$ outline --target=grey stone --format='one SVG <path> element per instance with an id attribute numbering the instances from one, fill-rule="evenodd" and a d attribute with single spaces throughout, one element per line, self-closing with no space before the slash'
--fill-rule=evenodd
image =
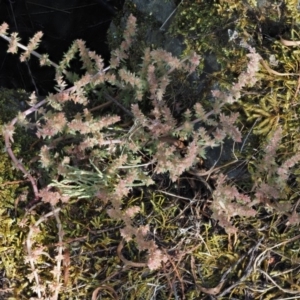
<path id="1" fill-rule="evenodd" d="M 156 20 L 162 24 L 166 21 L 166 20 L 172 13 L 176 7 L 175 3 L 173 1 L 165 0 L 134 0 L 132 1 L 136 6 L 136 8 L 140 11 L 149 15 L 152 15 Z"/>

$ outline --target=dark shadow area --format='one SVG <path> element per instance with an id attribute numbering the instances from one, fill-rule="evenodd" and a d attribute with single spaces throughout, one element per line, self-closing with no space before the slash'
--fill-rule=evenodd
<path id="1" fill-rule="evenodd" d="M 37 0 L 29 1 L 25 0 L 15 1 L 9 0 L 3 1 L 0 1 L 0 23 L 6 22 L 9 26 L 9 33 L 18 32 L 22 44 L 27 45 L 28 41 L 36 32 L 41 31 L 44 33 L 41 44 L 37 50 L 40 54 L 48 53 L 51 60 L 58 63 L 75 39 L 81 39 L 85 41 L 88 48 L 102 55 L 106 62 L 109 58 L 109 51 L 106 39 L 107 30 L 114 15 L 122 8 L 124 0 L 76 0 L 72 1 L 62 0 Z M 54 79 L 54 71 L 52 67 L 40 67 L 37 58 L 31 58 L 28 63 L 21 63 L 18 55 L 7 53 L 7 41 L 0 39 L 0 86 L 12 89 L 22 88 L 29 92 L 36 90 L 40 96 L 46 95 L 49 91 L 53 91 Z"/>

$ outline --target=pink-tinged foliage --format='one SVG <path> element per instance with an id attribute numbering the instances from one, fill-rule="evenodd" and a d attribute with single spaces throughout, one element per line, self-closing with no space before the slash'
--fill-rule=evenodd
<path id="1" fill-rule="evenodd" d="M 157 150 L 155 154 L 154 155 L 154 160 L 157 161 L 155 171 L 157 174 L 164 173 L 171 169 L 175 165 L 172 161 L 174 158 L 175 147 L 173 146 L 167 146 L 167 144 L 165 143 L 159 143 L 157 147 Z"/>
<path id="2" fill-rule="evenodd" d="M 152 248 L 149 248 L 149 253 L 147 265 L 148 266 L 150 270 L 156 270 L 161 268 L 161 264 L 162 262 L 166 263 L 168 261 L 168 257 L 160 250 L 158 249 L 154 249 L 154 247 L 150 247 Z"/>
<path id="3" fill-rule="evenodd" d="M 50 165 L 51 167 L 52 161 L 52 160 L 49 147 L 45 145 L 43 145 L 40 151 L 40 161 L 42 165 L 45 169 L 49 168 Z"/>
<path id="4" fill-rule="evenodd" d="M 196 103 L 194 106 L 195 113 L 196 117 L 203 121 L 204 122 L 206 122 L 207 118 L 206 113 L 203 107 L 200 103 Z"/>
<path id="5" fill-rule="evenodd" d="M 211 207 L 213 213 L 212 215 L 213 219 L 218 220 L 220 225 L 225 229 L 227 233 L 236 233 L 237 229 L 231 222 L 231 218 L 236 216 L 243 217 L 253 217 L 256 215 L 257 211 L 252 208 L 253 204 L 249 196 L 243 194 L 239 192 L 235 186 L 231 186 L 226 183 L 226 179 L 223 174 L 219 174 L 216 187 L 213 193 L 213 201 Z"/>
<path id="6" fill-rule="evenodd" d="M 59 201 L 61 197 L 59 193 L 58 192 L 54 192 L 50 191 L 46 188 L 45 188 L 41 190 L 40 189 L 40 194 L 39 194 L 42 199 L 42 201 L 46 203 L 50 203 L 53 206 L 55 206 Z"/>
<path id="7" fill-rule="evenodd" d="M 133 88 L 141 88 L 141 79 L 134 74 L 126 70 L 122 69 L 121 68 L 118 73 L 122 81 L 123 80 L 126 84 L 130 84 Z"/>
<path id="8" fill-rule="evenodd" d="M 241 142 L 241 134 L 239 130 L 234 124 L 236 121 L 239 115 L 238 113 L 233 113 L 229 116 L 227 116 L 222 113 L 220 115 L 220 120 L 222 128 L 225 134 L 226 134 L 231 137 L 236 142 Z"/>
<path id="9" fill-rule="evenodd" d="M 133 41 L 133 37 L 135 36 L 136 32 L 136 18 L 131 14 L 128 19 L 127 22 L 126 28 L 123 35 L 124 39 L 125 40 L 121 43 L 120 48 L 114 50 L 111 54 L 110 67 L 113 69 L 119 67 L 120 63 L 126 59 L 128 58 L 128 56 L 127 52 L 130 48 Z"/>
<path id="10" fill-rule="evenodd" d="M 83 66 L 87 71 L 89 74 L 93 73 L 94 66 L 92 61 L 89 55 L 89 49 L 86 47 L 85 42 L 85 41 L 78 39 L 77 41 L 76 39 L 77 46 L 79 50 L 80 58 L 83 64 Z"/>
<path id="11" fill-rule="evenodd" d="M 59 113 L 53 114 L 48 117 L 46 117 L 46 121 L 45 125 L 40 125 L 38 128 L 37 135 L 39 138 L 41 137 L 45 139 L 47 137 L 51 137 L 57 134 L 58 133 L 63 131 L 67 123 L 66 117 L 65 117 L 64 113 L 60 112 Z"/>
<path id="12" fill-rule="evenodd" d="M 293 167 L 300 162 L 300 154 L 296 154 L 287 160 L 278 168 L 277 173 L 282 181 L 286 181 L 288 179 L 289 175 L 289 170 Z"/>
<path id="13" fill-rule="evenodd" d="M 28 45 L 27 46 L 27 50 L 21 54 L 20 59 L 21 63 L 22 62 L 29 59 L 32 51 L 36 49 L 39 45 L 40 42 L 43 35 L 44 34 L 40 31 L 35 34 L 33 38 L 31 38 Z"/>
<path id="14" fill-rule="evenodd" d="M 287 225 L 291 225 L 291 226 L 295 225 L 299 225 L 300 221 L 300 217 L 296 210 L 292 210 L 294 211 L 289 215 L 288 220 L 288 221 Z"/>
<path id="15" fill-rule="evenodd" d="M 195 163 L 196 162 L 199 149 L 198 150 L 196 139 L 194 139 L 189 145 L 187 149 L 187 152 L 184 158 L 178 157 L 174 161 L 173 168 L 169 168 L 170 178 L 173 182 L 176 181 L 183 172 L 191 168 Z"/>
<path id="16" fill-rule="evenodd" d="M 18 43 L 20 40 L 19 36 L 18 38 L 18 33 L 15 32 L 11 34 L 10 40 L 9 47 L 7 51 L 8 53 L 12 53 L 13 54 L 17 53 L 18 49 Z"/>
<path id="17" fill-rule="evenodd" d="M 139 206 L 132 206 L 128 208 L 127 208 L 125 212 L 124 213 L 130 218 L 131 218 L 141 210 Z"/>
<path id="18" fill-rule="evenodd" d="M 4 137 L 7 137 L 8 140 L 13 143 L 14 142 L 13 135 L 15 130 L 15 126 L 12 124 L 6 124 L 8 125 L 4 125 L 2 131 Z"/>
<path id="19" fill-rule="evenodd" d="M 227 103 L 231 104 L 239 100 L 241 96 L 242 90 L 245 87 L 250 87 L 254 86 L 258 79 L 257 79 L 256 75 L 259 70 L 261 57 L 256 51 L 255 48 L 251 47 L 247 45 L 247 49 L 251 52 L 247 54 L 249 61 L 247 66 L 247 70 L 241 73 L 238 78 L 237 82 L 233 84 L 230 90 L 226 92 L 222 92 L 219 90 L 213 90 L 212 95 L 216 98 L 222 100 L 223 104 Z"/>
<path id="20" fill-rule="evenodd" d="M 227 136 L 237 142 L 241 142 L 241 134 L 236 125 L 238 114 L 225 115 L 221 110 L 224 105 L 238 100 L 244 87 L 255 84 L 256 79 L 255 74 L 258 70 L 260 57 L 253 48 L 249 47 L 249 64 L 229 91 L 213 91 L 213 95 L 217 98 L 211 111 L 206 112 L 200 103 L 196 103 L 193 108 L 182 113 L 182 118 L 175 119 L 172 110 L 165 99 L 165 94 L 172 77 L 172 72 L 176 70 L 188 73 L 193 72 L 199 64 L 200 56 L 193 52 L 185 58 L 178 58 L 162 49 L 145 49 L 144 55 L 140 60 L 140 69 L 125 64 L 131 59 L 130 50 L 135 41 L 136 29 L 136 18 L 130 14 L 120 46 L 111 53 L 110 67 L 105 70 L 102 58 L 87 48 L 84 41 L 78 40 L 74 42 L 57 68 L 55 77 L 57 94 L 48 96 L 44 103 L 50 104 L 48 111 L 38 103 L 35 95 L 30 96 L 31 113 L 38 109 L 40 115 L 37 124 L 37 136 L 42 139 L 50 139 L 50 143 L 41 147 L 40 162 L 44 168 L 64 178 L 66 184 L 56 185 L 57 190 L 38 189 L 34 182 L 33 187 L 38 191 L 37 196 L 54 207 L 60 202 L 67 202 L 69 197 L 63 196 L 64 189 L 79 198 L 96 197 L 110 207 L 106 210 L 109 217 L 122 223 L 121 235 L 127 242 L 134 240 L 139 251 L 148 250 L 148 266 L 150 270 L 157 270 L 168 258 L 153 240 L 147 238 L 151 230 L 150 225 L 136 226 L 132 219 L 142 209 L 135 205 L 127 207 L 125 201 L 135 185 L 151 185 L 153 174 L 166 173 L 172 181 L 176 181 L 187 170 L 197 162 L 199 157 L 205 157 L 205 148 L 220 146 Z M 251 217 L 256 215 L 251 198 L 227 183 L 223 175 L 219 175 L 212 202 L 213 217 L 229 233 L 237 232 L 232 223 L 232 217 Z M 88 99 L 90 91 L 99 91 L 103 86 L 117 94 L 119 98 L 131 98 L 131 112 L 127 113 L 131 118 L 132 124 L 120 130 L 114 125 L 122 119 L 118 116 L 106 115 L 98 111 L 96 115 L 91 108 L 93 98 Z M 78 52 L 85 73 L 68 88 L 70 74 L 68 70 L 71 61 Z M 273 157 L 277 148 L 280 133 L 276 133 L 267 148 L 261 171 L 276 164 Z M 257 198 L 262 199 L 267 196 L 278 198 L 278 192 L 269 182 L 260 184 L 256 189 Z M 286 180 L 291 167 L 298 163 L 300 156 L 295 156 L 283 164 L 276 172 L 272 171 L 271 175 L 277 174 L 282 180 Z M 7 148 L 13 142 L 14 122 L 3 127 Z M 23 54 L 22 59 L 27 59 L 40 40 L 42 34 L 38 33 L 29 43 L 28 51 Z M 187 142 L 186 153 L 182 154 L 174 142 L 179 137 Z M 9 52 L 16 52 L 18 39 L 17 33 L 11 35 Z M 69 102 L 82 110 L 73 116 L 64 110 Z M 58 151 L 55 147 L 60 139 L 64 141 L 65 136 L 72 137 L 68 145 L 62 143 Z M 56 282 L 48 288 L 56 292 L 61 289 L 60 283 Z M 54 258 L 59 264 L 64 258 L 61 250 Z M 60 276 L 60 269 L 55 267 L 52 272 L 55 278 Z M 71 177 L 68 171 L 69 163 L 76 169 Z M 1 25 L 0 34 L 6 34 L 7 25 Z M 202 124 L 215 128 L 209 134 Z M 117 99 L 121 108 L 126 100 Z M 38 282 L 37 272 L 34 272 L 35 281 Z M 61 222 L 56 218 L 58 228 Z M 145 106 L 152 107 L 146 111 Z M 196 125 L 201 124 L 196 130 Z"/>
<path id="21" fill-rule="evenodd" d="M 275 159 L 279 156 L 276 155 L 282 136 L 282 129 L 283 128 L 279 127 L 269 136 L 264 149 L 264 153 L 262 157 L 257 160 L 256 169 L 253 177 L 265 179 L 263 182 L 255 182 L 253 190 L 255 193 L 256 201 L 264 204 L 266 203 L 274 209 L 278 210 L 279 203 L 277 203 L 278 199 L 282 200 L 286 198 L 286 190 L 288 186 L 287 182 L 292 170 L 291 169 L 300 162 L 300 155 L 296 154 L 284 161 L 279 166 L 279 162 Z M 276 202 L 275 204 L 272 204 L 272 200 Z M 280 205 L 287 205 L 289 204 L 283 203 Z"/>
<path id="22" fill-rule="evenodd" d="M 256 192 L 255 194 L 257 198 L 258 199 L 263 202 L 265 198 L 269 199 L 273 198 L 274 199 L 278 199 L 280 196 L 280 191 L 278 188 L 278 187 L 273 186 L 266 183 L 262 183 L 256 188 Z"/>
<path id="23" fill-rule="evenodd" d="M 7 31 L 9 27 L 7 23 L 3 23 L 0 27 L 0 34 L 6 35 L 7 34 L 6 30 Z"/>

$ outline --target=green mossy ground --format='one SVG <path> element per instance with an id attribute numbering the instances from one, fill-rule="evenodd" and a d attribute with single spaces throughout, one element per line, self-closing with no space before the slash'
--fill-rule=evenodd
<path id="1" fill-rule="evenodd" d="M 211 219 L 209 186 L 215 183 L 214 177 L 206 181 L 186 174 L 172 186 L 166 176 L 159 177 L 161 185 L 151 189 L 136 189 L 132 195 L 124 201 L 124 208 L 137 204 L 143 209 L 134 219 L 136 224 L 150 224 L 154 239 L 161 249 L 165 249 L 170 261 L 159 270 L 150 272 L 147 268 L 134 268 L 123 264 L 116 251 L 121 239 L 119 232 L 122 223 L 111 220 L 97 199 L 82 199 L 63 206 L 60 217 L 65 235 L 64 246 L 69 256 L 70 264 L 63 267 L 64 286 L 60 299 L 90 299 L 93 291 L 100 286 L 99 299 L 115 299 L 114 292 L 122 299 L 243 299 L 247 296 L 251 299 L 283 299 L 294 292 L 300 294 L 299 256 L 300 242 L 298 226 L 287 224 L 288 216 L 271 207 L 260 207 L 256 218 L 234 218 L 234 225 L 239 229 L 237 235 L 229 236 Z M 186 38 L 187 50 L 196 49 L 201 53 L 213 53 L 220 65 L 220 71 L 210 75 L 211 86 L 217 83 L 220 88 L 227 88 L 243 69 L 247 62 L 245 58 L 246 51 L 233 43 L 228 43 L 228 29 L 237 31 L 251 42 L 265 59 L 274 54 L 279 63 L 275 71 L 298 73 L 299 54 L 297 48 L 283 47 L 277 39 L 278 33 L 287 39 L 298 39 L 296 23 L 300 18 L 293 1 L 284 0 L 284 5 L 277 8 L 273 5 L 257 8 L 251 1 L 205 1 L 199 0 L 182 4 L 173 27 Z M 260 86 L 246 92 L 238 105 L 227 109 L 240 111 L 245 136 L 250 130 L 254 122 L 258 120 L 254 128 L 256 145 L 248 145 L 246 153 L 239 153 L 239 159 L 248 164 L 250 174 L 255 174 L 256 161 L 263 149 L 262 141 L 277 124 L 284 128 L 284 138 L 278 153 L 278 161 L 282 161 L 298 151 L 299 135 L 298 126 L 299 95 L 294 99 L 298 77 L 280 77 L 262 70 Z M 24 242 L 28 230 L 19 226 L 21 221 L 27 216 L 27 209 L 20 196 L 29 190 L 29 184 L 13 182 L 24 180 L 21 174 L 13 169 L 6 153 L 2 151 L 0 155 L 0 235 L 2 242 L 0 249 L 1 289 L 0 299 L 28 299 L 33 296 L 28 277 L 29 271 L 24 262 L 25 255 Z M 20 103 L 27 97 L 23 92 L 0 90 L 1 125 L 16 116 Z M 21 128 L 15 135 L 14 151 L 28 161 L 35 156 L 38 144 L 30 150 L 35 141 L 35 137 Z M 53 258 L 57 244 L 57 229 L 54 220 L 49 219 L 41 228 L 36 240 L 47 248 Z M 299 176 L 295 169 L 281 205 L 298 202 Z M 137 251 L 134 243 L 128 243 L 122 251 L 126 259 L 137 262 L 144 261 L 146 255 Z M 46 281 L 52 278 L 50 272 L 55 261 L 43 256 L 36 264 L 41 271 L 41 278 Z M 245 193 L 250 191 L 254 183 L 262 178 L 249 178 L 238 186 Z M 33 225 L 46 210 L 39 204 L 34 215 L 30 215 L 27 222 Z M 191 104 L 202 99 L 191 99 Z M 16 107 L 12 111 L 9 103 Z M 5 145 L 0 141 L 3 150 Z"/>

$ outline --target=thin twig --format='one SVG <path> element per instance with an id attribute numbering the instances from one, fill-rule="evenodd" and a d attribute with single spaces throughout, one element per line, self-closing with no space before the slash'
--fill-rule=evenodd
<path id="1" fill-rule="evenodd" d="M 248 138 L 254 127 L 260 118 L 258 118 L 258 120 L 257 118 L 247 134 L 244 140 L 240 149 L 241 154 L 242 152 L 246 142 L 248 139 Z"/>
<path id="2" fill-rule="evenodd" d="M 57 251 L 58 249 L 58 254 L 55 259 L 56 259 L 57 264 L 56 262 L 55 272 L 53 274 L 54 279 L 56 282 L 56 288 L 54 294 L 53 299 L 58 299 L 60 288 L 61 287 L 60 282 L 61 271 L 63 256 L 63 234 L 64 234 L 58 212 L 60 210 L 55 209 L 52 205 L 52 211 L 54 216 L 56 220 L 56 224 L 58 229 L 59 245 Z"/>
<path id="3" fill-rule="evenodd" d="M 137 262 L 133 262 L 128 260 L 123 256 L 122 251 L 122 250 L 124 246 L 124 240 L 122 239 L 118 246 L 117 250 L 117 254 L 120 259 L 126 266 L 139 267 L 147 267 L 147 263 Z"/>
<path id="4" fill-rule="evenodd" d="M 290 239 L 286 240 L 271 247 L 269 247 L 263 251 L 260 255 L 258 255 L 254 262 L 254 269 L 255 271 L 259 262 L 260 264 L 260 258 L 267 252 L 275 248 L 280 246 L 294 241 L 298 239 L 300 239 L 300 235 L 298 235 Z"/>
<path id="5" fill-rule="evenodd" d="M 104 96 L 108 101 L 112 101 L 113 102 L 119 107 L 127 114 L 131 117 L 133 118 L 134 116 L 132 112 L 127 109 L 120 103 L 114 98 L 105 92 L 104 91 Z"/>
<path id="6" fill-rule="evenodd" d="M 172 12 L 165 21 L 159 29 L 160 31 L 164 31 L 165 30 L 164 27 L 165 25 L 168 21 L 173 15 L 176 11 L 183 1 L 183 0 L 178 4 L 178 5 Z"/>
<path id="7" fill-rule="evenodd" d="M 235 287 L 245 280 L 250 274 L 253 269 L 254 255 L 256 251 L 260 245 L 263 240 L 263 238 L 261 238 L 257 244 L 248 251 L 246 255 L 244 255 L 234 264 L 233 268 L 241 262 L 245 257 L 250 256 L 250 258 L 246 268 L 246 271 L 242 277 L 237 281 L 229 287 L 222 292 L 223 293 L 218 294 L 218 297 L 221 297 L 225 295 L 229 292 Z M 222 277 L 221 281 L 224 280 L 224 274 Z"/>
<path id="8" fill-rule="evenodd" d="M 57 208 L 52 211 L 41 217 L 34 225 L 30 226 L 30 228 L 26 241 L 26 248 L 28 255 L 28 261 L 31 267 L 32 272 L 35 280 L 36 286 L 36 292 L 39 298 L 43 297 L 42 296 L 42 289 L 40 281 L 39 275 L 35 267 L 35 259 L 33 255 L 32 249 L 33 241 L 32 243 L 32 238 L 36 229 L 37 229 L 39 225 L 43 222 L 49 217 L 56 214 L 60 211 L 60 208 Z"/>
<path id="9" fill-rule="evenodd" d="M 290 290 L 283 288 L 274 281 L 271 276 L 264 271 L 260 269 L 256 269 L 261 273 L 275 285 L 278 289 L 287 294 L 298 294 L 298 298 L 300 295 L 300 291 L 296 291 Z"/>

